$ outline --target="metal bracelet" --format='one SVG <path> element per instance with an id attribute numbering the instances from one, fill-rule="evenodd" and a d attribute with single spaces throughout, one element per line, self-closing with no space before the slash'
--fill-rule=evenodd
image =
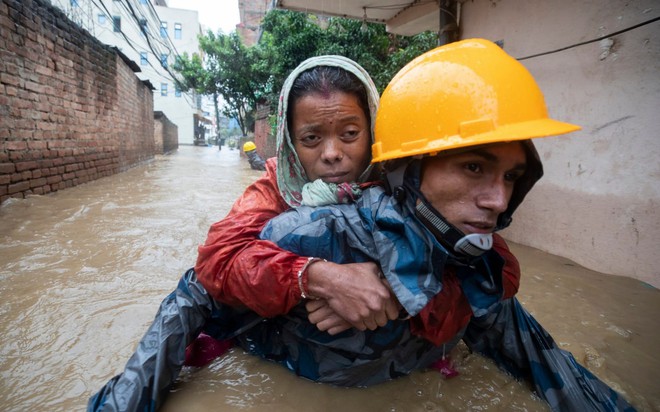
<path id="1" fill-rule="evenodd" d="M 325 259 L 314 257 L 309 257 L 307 261 L 303 266 L 297 273 L 298 283 L 301 294 L 302 299 L 315 299 L 309 296 L 306 292 L 303 285 L 303 275 L 306 271 L 309 265 L 313 263 L 318 261 L 322 261 L 327 262 L 327 260 Z"/>

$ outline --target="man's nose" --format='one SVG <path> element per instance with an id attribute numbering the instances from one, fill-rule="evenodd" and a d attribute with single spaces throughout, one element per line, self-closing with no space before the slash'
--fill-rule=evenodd
<path id="1" fill-rule="evenodd" d="M 478 199 L 479 205 L 481 207 L 489 209 L 499 214 L 506 211 L 512 193 L 511 188 L 502 181 L 497 181 L 483 187 Z"/>

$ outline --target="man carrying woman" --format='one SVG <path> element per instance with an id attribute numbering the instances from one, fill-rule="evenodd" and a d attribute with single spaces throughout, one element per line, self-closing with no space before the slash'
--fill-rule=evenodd
<path id="1" fill-rule="evenodd" d="M 470 348 L 494 359 L 503 368 L 529 381 L 554 410 L 633 410 L 624 400 L 565 353 L 515 299 L 520 275 L 518 264 L 502 238 L 492 233 L 509 225 L 512 215 L 543 171 L 531 138 L 568 133 L 579 127 L 548 119 L 541 91 L 525 68 L 489 41 L 471 40 L 440 47 L 413 60 L 396 75 L 384 93 L 376 124 L 375 161 L 382 162 L 387 188 L 347 181 L 369 182 L 368 151 L 357 149 L 368 143 L 376 103 L 332 87 L 334 81 L 320 87 L 296 89 L 297 76 L 304 77 L 306 67 L 289 77 L 281 95 L 278 128 L 278 168 L 270 160 L 267 174 L 248 189 L 226 218 L 212 227 L 195 268 L 184 275 L 176 291 L 164 301 L 155 322 L 124 371 L 90 401 L 90 410 L 111 410 L 125 394 L 129 410 L 141 407 L 156 408 L 181 367 L 185 346 L 202 330 L 219 339 L 231 338 L 249 352 L 277 362 L 311 380 L 349 386 L 370 386 L 432 365 L 463 338 Z M 264 240 L 254 240 L 268 219 L 273 219 L 261 234 Z"/>

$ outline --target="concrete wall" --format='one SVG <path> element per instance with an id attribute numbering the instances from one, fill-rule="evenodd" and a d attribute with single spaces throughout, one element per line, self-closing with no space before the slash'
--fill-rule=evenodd
<path id="1" fill-rule="evenodd" d="M 153 157 L 154 150 L 153 99 L 150 88 L 139 80 L 126 62 L 116 53 L 70 22 L 61 11 L 40 0 L 7 0 L 0 3 L 0 202 L 10 198 L 56 191 L 121 171 Z"/>
<path id="2" fill-rule="evenodd" d="M 597 42 L 521 61 L 535 77 L 544 92 L 550 116 L 581 125 L 583 130 L 567 136 L 537 139 L 535 143 L 543 160 L 546 173 L 514 217 L 513 226 L 502 233 L 509 239 L 569 258 L 582 265 L 601 272 L 634 277 L 660 287 L 658 246 L 660 241 L 660 141 L 657 134 L 660 129 L 660 23 L 656 22 L 613 37 L 613 47 Z M 558 49 L 620 31 L 658 16 L 660 9 L 654 0 L 627 1 L 621 0 L 602 1 L 488 0 L 475 0 L 462 3 L 461 38 L 483 37 L 492 40 L 502 40 L 505 51 L 517 58 Z"/>
<path id="3" fill-rule="evenodd" d="M 177 96 L 174 84 L 169 74 L 164 72 L 160 67 L 158 71 L 153 69 L 151 65 L 141 66 L 145 76 L 153 82 L 156 89 L 154 93 L 154 106 L 156 110 L 163 111 L 171 122 L 177 125 L 179 132 L 179 143 L 188 145 L 192 145 L 194 141 L 194 114 L 201 114 L 201 101 L 197 102 L 198 96 L 194 93 L 181 93 Z M 181 55 L 186 53 L 190 56 L 200 53 L 197 36 L 201 34 L 197 11 L 155 6 L 156 10 L 160 19 L 168 24 L 168 34 L 172 43 L 176 49 L 169 52 L 168 62 L 170 66 L 174 63 L 175 52 Z M 181 39 L 176 39 L 174 33 L 175 24 L 180 24 L 182 28 L 181 33 Z M 154 65 L 158 67 L 159 56 L 148 53 L 150 59 L 154 58 Z M 161 91 L 161 84 L 166 84 L 168 89 L 166 97 Z M 136 52 L 135 58 L 139 61 L 139 57 Z M 145 45 L 144 51 L 148 51 Z"/>

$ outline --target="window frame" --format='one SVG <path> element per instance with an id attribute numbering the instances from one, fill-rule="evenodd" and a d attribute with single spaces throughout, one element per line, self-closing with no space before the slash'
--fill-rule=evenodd
<path id="1" fill-rule="evenodd" d="M 180 23 L 174 23 L 174 38 L 177 40 L 181 40 L 182 38 L 182 24 Z"/>
<path id="2" fill-rule="evenodd" d="M 168 22 L 164 21 L 161 21 L 160 24 L 160 37 L 166 39 L 168 36 L 168 31 L 167 33 L 168 27 Z"/>
<path id="3" fill-rule="evenodd" d="M 117 32 L 117 33 L 121 32 L 121 16 L 113 16 L 113 32 Z"/>

